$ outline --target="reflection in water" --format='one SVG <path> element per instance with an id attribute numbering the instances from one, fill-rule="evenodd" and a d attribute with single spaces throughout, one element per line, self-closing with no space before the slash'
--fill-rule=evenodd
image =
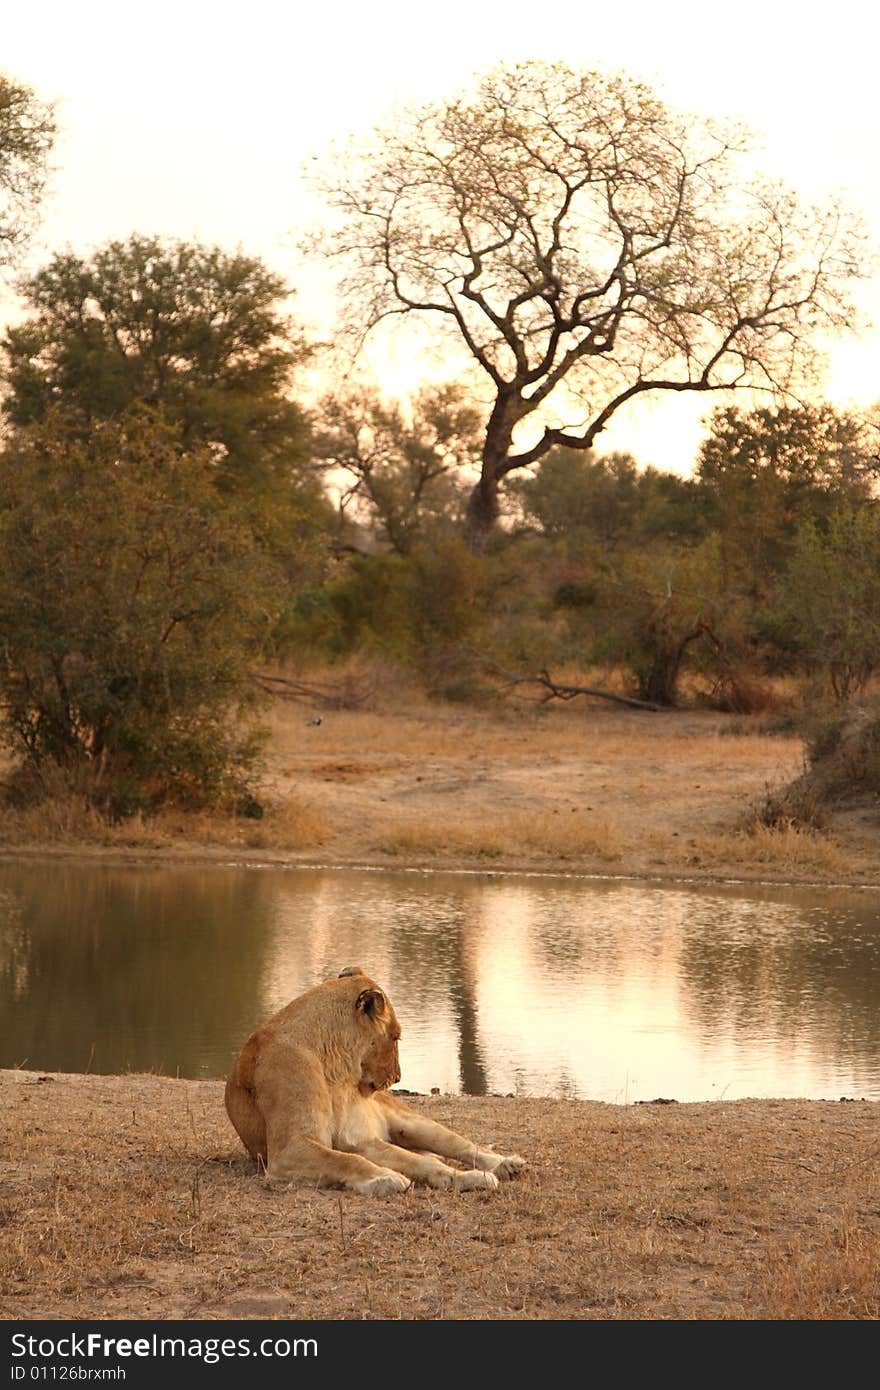
<path id="1" fill-rule="evenodd" d="M 514 1091 L 625 1102 L 663 1095 L 685 1100 L 751 1095 L 880 1097 L 880 918 L 877 896 L 852 892 L 671 886 L 532 877 L 203 868 L 160 869 L 0 864 L 0 1064 L 64 1070 L 153 1070 L 184 1075 L 223 1075 L 249 1030 L 293 996 L 350 963 L 359 963 L 388 989 L 403 1025 L 403 1084 L 414 1090 Z"/>
<path id="2" fill-rule="evenodd" d="M 29 865 L 0 865 L 0 1064 L 64 1070 L 109 1072 L 132 1069 L 194 1076 L 201 1073 L 207 1039 L 220 1072 L 236 1053 L 235 1042 L 260 1010 L 261 958 L 269 928 L 273 891 L 260 875 L 213 873 L 209 870 L 141 870 L 56 864 L 35 868 Z"/>

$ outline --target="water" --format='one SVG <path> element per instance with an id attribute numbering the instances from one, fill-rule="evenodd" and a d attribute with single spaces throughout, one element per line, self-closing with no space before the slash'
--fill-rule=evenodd
<path id="1" fill-rule="evenodd" d="M 387 988 L 403 1025 L 402 1084 L 412 1090 L 562 1096 L 626 1103 L 664 1096 L 682 1101 L 745 1097 L 880 1097 L 880 896 L 856 891 L 669 885 L 540 877 L 203 867 L 155 868 L 9 862 L 0 865 L 0 1066 L 69 1071 L 151 1071 L 191 1077 L 224 1075 L 251 1028 L 302 990 L 357 962 Z"/>

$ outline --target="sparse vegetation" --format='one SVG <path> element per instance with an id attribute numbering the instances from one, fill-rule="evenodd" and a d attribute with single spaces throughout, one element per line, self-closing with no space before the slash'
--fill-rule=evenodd
<path id="1" fill-rule="evenodd" d="M 0 1294 L 7 1317 L 106 1318 L 158 1316 L 177 1318 L 876 1319 L 880 1313 L 880 1232 L 876 1208 L 878 1153 L 875 1105 L 864 1102 L 753 1101 L 627 1106 L 556 1100 L 431 1097 L 413 1101 L 442 1123 L 491 1134 L 497 1145 L 521 1148 L 531 1166 L 498 1194 L 458 1196 L 418 1188 L 380 1204 L 327 1191 L 266 1189 L 224 1116 L 221 1081 L 183 1081 L 154 1077 L 56 1077 L 0 1072 L 0 1114 L 16 1124 L 14 1145 L 4 1134 L 4 1188 L 0 1204 Z"/>
<path id="2" fill-rule="evenodd" d="M 851 865 L 844 852 L 834 843 L 814 830 L 795 822 L 783 822 L 768 826 L 759 822 L 737 832 L 718 835 L 696 835 L 692 842 L 692 863 L 721 865 L 725 863 L 749 867 L 764 866 L 774 871 L 798 875 L 811 872 L 821 876 L 850 873 Z"/>
<path id="3" fill-rule="evenodd" d="M 121 820 L 108 820 L 88 798 L 67 788 L 50 794 L 33 806 L 0 809 L 0 849 L 14 850 L 35 845 L 58 850 L 71 850 L 100 847 L 108 852 L 129 850 L 179 852 L 182 845 L 191 852 L 198 847 L 234 847 L 245 850 L 298 851 L 324 845 L 331 839 L 330 823 L 322 809 L 290 792 L 284 801 L 263 803 L 261 817 L 231 813 L 225 815 L 166 807 L 146 815 L 140 810 Z"/>
<path id="4" fill-rule="evenodd" d="M 532 855 L 546 856 L 561 863 L 593 861 L 612 863 L 621 858 L 624 841 L 619 831 L 605 821 L 572 809 L 570 815 L 555 807 L 548 811 L 504 810 L 493 819 L 457 818 L 451 824 L 445 816 L 413 818 L 387 824 L 375 838 L 371 848 L 390 854 L 445 859 L 507 859 Z"/>
<path id="5" fill-rule="evenodd" d="M 784 824 L 815 830 L 826 828 L 835 809 L 850 806 L 866 807 L 875 813 L 880 792 L 880 705 L 875 700 L 816 715 L 805 722 L 807 766 L 796 778 L 781 788 L 768 792 L 755 811 L 755 820 L 766 826 Z"/>
<path id="6" fill-rule="evenodd" d="M 45 824 L 53 834 L 176 810 L 257 817 L 257 741 L 247 711 L 258 691 L 289 696 L 308 663 L 381 663 L 389 678 L 466 709 L 512 708 L 530 680 L 554 695 L 602 665 L 619 692 L 660 708 L 696 704 L 750 716 L 775 709 L 781 679 L 845 700 L 866 690 L 880 661 L 877 633 L 876 431 L 870 422 L 822 403 L 792 405 L 788 388 L 811 377 L 817 330 L 850 321 L 849 286 L 860 270 L 861 231 L 845 208 L 809 211 L 775 186 L 744 182 L 737 133 L 678 113 L 636 81 L 534 62 L 482 75 L 474 96 L 413 108 L 359 162 L 326 160 L 321 184 L 340 214 L 320 246 L 347 267 L 345 342 L 389 319 L 423 316 L 467 350 L 468 370 L 398 401 L 356 376 L 309 411 L 296 392 L 298 368 L 328 366 L 327 348 L 307 343 L 289 311 L 290 287 L 255 256 L 136 232 L 88 252 L 58 252 L 20 284 L 23 310 L 0 339 L 0 537 L 6 558 L 0 589 L 0 720 L 20 759 L 7 799 L 21 809 L 59 797 Z M 643 467 L 627 453 L 596 453 L 605 426 L 636 396 L 672 391 L 719 393 L 692 479 Z M 0 80 L 0 262 L 25 233 L 39 200 L 54 130 L 51 112 L 28 90 Z M 483 855 L 543 854 L 615 856 L 600 812 L 590 831 L 539 822 L 453 831 Z M 779 398 L 751 412 L 734 408 L 732 392 L 756 378 Z M 391 835 L 398 852 L 432 837 L 414 822 Z"/>
<path id="7" fill-rule="evenodd" d="M 342 863 L 416 863 L 432 867 L 537 868 L 559 872 L 626 873 L 635 875 L 815 879 L 873 877 L 871 847 L 828 832 L 827 815 L 818 826 L 783 817 L 773 826 L 744 817 L 744 808 L 768 798 L 768 788 L 786 786 L 803 770 L 803 743 L 797 734 L 762 733 L 750 722 L 703 710 L 671 720 L 609 706 L 523 703 L 474 709 L 428 700 L 414 683 L 400 687 L 361 665 L 348 672 L 344 688 L 372 691 L 365 704 L 311 715 L 309 703 L 285 702 L 272 710 L 261 797 L 263 817 L 202 815 L 171 809 L 108 826 L 85 801 L 59 796 L 50 806 L 0 815 L 0 844 L 100 845 L 105 849 L 202 854 L 227 845 L 272 858 Z M 306 687 L 332 690 L 327 672 L 312 671 Z"/>

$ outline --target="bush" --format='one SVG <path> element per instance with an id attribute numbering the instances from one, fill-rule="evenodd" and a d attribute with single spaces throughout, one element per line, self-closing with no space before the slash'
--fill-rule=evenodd
<path id="1" fill-rule="evenodd" d="M 861 706 L 851 706 L 843 713 L 814 715 L 806 730 L 808 768 L 803 774 L 782 790 L 768 793 L 756 813 L 757 820 L 766 825 L 786 824 L 821 829 L 827 825 L 829 804 L 866 795 L 874 800 L 880 793 L 880 701 Z"/>
<path id="2" fill-rule="evenodd" d="M 432 694 L 448 689 L 461 699 L 472 661 L 463 648 L 484 610 L 481 602 L 486 562 L 469 551 L 461 541 L 447 539 L 431 548 L 419 547 L 406 557 L 389 553 L 354 556 L 344 573 L 320 591 L 312 590 L 293 604 L 283 622 L 287 639 L 340 656 L 360 648 L 382 652 L 416 671 Z"/>
<path id="3" fill-rule="evenodd" d="M 843 715 L 817 719 L 807 733 L 807 750 L 812 775 L 828 793 L 842 794 L 861 791 L 880 793 L 880 705 L 874 702 L 867 705 L 853 706 Z"/>
<path id="4" fill-rule="evenodd" d="M 591 655 L 598 661 L 613 661 L 626 665 L 632 674 L 634 693 L 644 700 L 667 706 L 676 705 L 680 679 L 688 668 L 714 678 L 731 669 L 730 653 L 742 646 L 742 624 L 736 596 L 724 593 L 717 539 L 711 537 L 696 546 L 658 545 L 649 550 L 626 551 L 616 568 L 599 575 L 599 596 L 595 621 L 598 636 Z"/>
<path id="5" fill-rule="evenodd" d="M 53 767 L 112 818 L 171 802 L 188 806 L 247 802 L 247 781 L 258 753 L 259 735 L 238 725 L 238 717 L 252 700 L 247 669 L 254 646 L 274 618 L 273 573 L 246 519 L 216 489 L 211 451 L 185 452 L 175 431 L 153 413 L 137 408 L 116 421 L 97 426 L 88 437 L 68 431 L 58 416 L 19 434 L 1 458 L 0 539 L 5 564 L 0 579 L 0 677 L 6 735 L 28 770 L 18 781 L 19 795 L 39 795 Z"/>
<path id="6" fill-rule="evenodd" d="M 792 637 L 803 660 L 826 674 L 836 699 L 844 701 L 861 692 L 880 663 L 880 515 L 874 503 L 859 509 L 840 509 L 831 516 L 825 531 L 809 520 L 800 526 L 781 588 L 777 621 Z"/>
<path id="7" fill-rule="evenodd" d="M 725 712 L 743 715 L 765 714 L 782 710 L 786 704 L 785 698 L 768 682 L 759 678 L 749 670 L 733 666 L 721 674 L 714 688 L 712 702 L 715 707 Z"/>

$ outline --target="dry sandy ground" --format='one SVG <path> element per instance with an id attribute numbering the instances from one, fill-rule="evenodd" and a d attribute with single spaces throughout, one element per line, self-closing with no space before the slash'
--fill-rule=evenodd
<path id="1" fill-rule="evenodd" d="M 318 727 L 290 710 L 276 720 L 267 790 L 278 801 L 294 806 L 298 798 L 327 817 L 328 828 L 306 858 L 355 862 L 536 869 L 658 877 L 719 877 L 845 881 L 880 884 L 880 808 L 875 804 L 831 813 L 826 835 L 743 830 L 750 809 L 804 770 L 804 746 L 798 737 L 762 733 L 759 722 L 695 710 L 648 714 L 593 703 L 477 714 L 449 708 L 392 714 L 328 713 Z"/>
<path id="2" fill-rule="evenodd" d="M 393 712 L 330 711 L 316 724 L 302 706 L 276 710 L 266 786 L 270 804 L 288 807 L 295 833 L 295 806 L 304 806 L 303 828 L 313 839 L 298 857 L 326 862 L 412 864 L 671 877 L 852 882 L 880 885 L 880 808 L 873 805 L 835 811 L 824 834 L 743 829 L 750 810 L 804 770 L 804 748 L 799 736 L 764 733 L 762 722 L 706 711 L 641 712 L 599 702 L 539 705 L 525 703 L 483 711 L 418 702 Z M 323 829 L 308 826 L 309 809 L 324 819 Z"/>
<path id="3" fill-rule="evenodd" d="M 390 718 L 368 713 L 330 712 L 315 726 L 297 710 L 276 717 L 267 784 L 270 798 L 283 804 L 299 799 L 325 816 L 327 825 L 306 857 L 349 862 L 521 868 L 658 876 L 736 871 L 737 876 L 840 872 L 870 873 L 870 845 L 848 844 L 849 858 L 827 843 L 764 849 L 737 833 L 742 814 L 771 787 L 781 786 L 803 769 L 801 740 L 734 731 L 748 725 L 724 716 L 696 712 L 648 713 L 593 706 L 512 709 L 497 713 L 426 707 Z"/>
<path id="4" fill-rule="evenodd" d="M 761 722 L 699 710 L 650 713 L 603 705 L 503 706 L 489 710 L 437 705 L 418 697 L 389 709 L 315 711 L 300 704 L 275 706 L 261 797 L 267 811 L 262 820 L 227 820 L 169 815 L 108 828 L 62 805 L 33 811 L 28 820 L 0 814 L 0 851 L 17 855 L 56 853 L 131 858 L 246 859 L 264 862 L 527 870 L 645 877 L 813 882 L 880 886 L 880 805 L 835 810 L 824 834 L 743 826 L 750 809 L 804 770 L 801 739 L 763 732 Z"/>
<path id="5" fill-rule="evenodd" d="M 873 1102 L 756 1101 L 615 1106 L 561 1100 L 429 1097 L 412 1101 L 431 1116 L 501 1149 L 517 1149 L 530 1160 L 525 1174 L 496 1193 L 453 1194 L 419 1189 L 385 1200 L 311 1189 L 272 1189 L 255 1173 L 224 1116 L 221 1082 L 1 1072 L 2 1194 L 0 1198 L 0 1303 L 5 1318 L 296 1319 L 872 1319 L 880 1315 L 880 1108 Z"/>

